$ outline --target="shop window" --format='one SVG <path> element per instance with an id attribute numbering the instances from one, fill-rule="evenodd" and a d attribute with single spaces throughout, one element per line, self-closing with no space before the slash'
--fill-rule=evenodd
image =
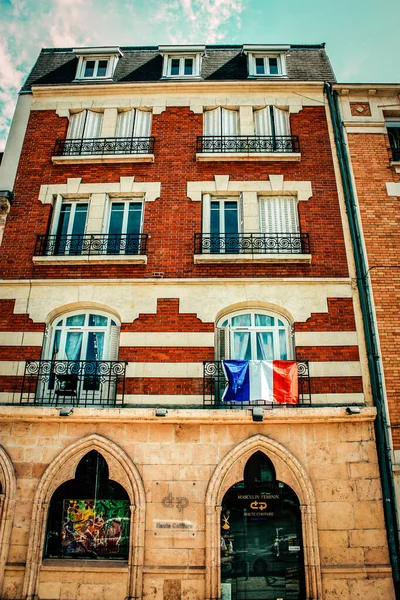
<path id="1" fill-rule="evenodd" d="M 289 598 L 293 600 L 303 600 L 305 596 L 305 583 L 301 516 L 299 500 L 293 490 L 283 482 L 277 481 L 273 465 L 266 455 L 259 451 L 252 456 L 247 463 L 244 472 L 244 479 L 230 488 L 224 496 L 222 503 L 220 530 L 221 562 L 221 597 L 233 600 L 263 598 Z"/>
<path id="2" fill-rule="evenodd" d="M 75 478 L 64 483 L 54 492 L 49 507 L 44 552 L 44 558 L 85 559 L 104 559 L 127 560 L 129 550 L 130 508 L 129 496 L 121 485 L 109 478 L 107 461 L 94 449 L 81 459 L 76 470 Z"/>

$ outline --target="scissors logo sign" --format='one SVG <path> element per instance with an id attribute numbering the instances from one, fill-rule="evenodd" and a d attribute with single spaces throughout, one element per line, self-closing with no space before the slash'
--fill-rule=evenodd
<path id="1" fill-rule="evenodd" d="M 251 509 L 263 511 L 267 509 L 267 503 L 265 502 L 261 502 L 255 501 L 251 503 L 250 506 Z"/>

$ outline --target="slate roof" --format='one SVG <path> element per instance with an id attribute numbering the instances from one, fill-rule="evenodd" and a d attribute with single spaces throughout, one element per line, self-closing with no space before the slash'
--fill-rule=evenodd
<path id="1" fill-rule="evenodd" d="M 21 91 L 29 91 L 32 85 L 59 85 L 63 84 L 82 85 L 83 82 L 74 82 L 78 60 L 71 48 L 42 49 L 42 50 Z M 149 82 L 166 81 L 162 77 L 162 66 L 163 58 L 157 47 L 120 47 L 123 55 L 118 62 L 112 80 L 101 82 L 110 84 L 122 82 Z M 289 50 L 285 52 L 286 57 L 287 75 L 286 79 L 298 81 L 335 81 L 335 76 L 324 48 L 324 44 L 316 45 L 291 45 Z M 248 80 L 247 63 L 247 58 L 242 50 L 242 46 L 207 46 L 202 61 L 201 79 L 206 80 L 223 81 Z M 99 80 L 89 81 L 85 79 L 84 84 L 97 84 Z"/>

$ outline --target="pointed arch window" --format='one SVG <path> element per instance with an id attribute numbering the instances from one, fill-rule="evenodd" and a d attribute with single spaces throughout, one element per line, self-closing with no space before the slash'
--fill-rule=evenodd
<path id="1" fill-rule="evenodd" d="M 107 462 L 99 452 L 92 450 L 84 456 L 78 464 L 74 478 L 62 484 L 53 494 L 49 508 L 44 551 L 44 558 L 97 559 L 109 559 L 124 560 L 128 559 L 130 523 L 130 504 L 128 494 L 120 484 L 110 479 Z"/>

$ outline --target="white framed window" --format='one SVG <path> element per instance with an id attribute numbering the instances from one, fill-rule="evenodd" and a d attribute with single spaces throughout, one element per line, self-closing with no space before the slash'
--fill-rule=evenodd
<path id="1" fill-rule="evenodd" d="M 48 332 L 48 346 L 45 352 L 46 358 L 52 360 L 87 361 L 118 360 L 120 327 L 115 318 L 102 311 L 95 310 L 87 311 L 78 310 L 58 316 L 51 325 Z"/>
<path id="2" fill-rule="evenodd" d="M 265 233 L 297 234 L 299 231 L 298 205 L 297 198 L 285 196 L 279 197 L 267 197 L 259 197 L 260 232 Z"/>
<path id="3" fill-rule="evenodd" d="M 59 195 L 56 200 L 53 209 L 53 215 L 50 241 L 52 250 L 51 254 L 58 255 L 80 255 L 82 252 L 84 237 L 86 231 L 89 203 L 87 200 L 82 200 L 64 199 Z"/>
<path id="4" fill-rule="evenodd" d="M 142 241 L 141 236 L 143 225 L 143 208 L 144 204 L 142 200 L 137 201 L 120 199 L 112 199 L 109 204 L 109 212 L 107 222 L 106 232 L 108 236 L 107 254 L 140 254 Z"/>
<path id="5" fill-rule="evenodd" d="M 204 136 L 239 136 L 239 110 L 223 108 L 224 107 L 217 107 L 217 108 L 204 111 L 203 128 Z"/>
<path id="6" fill-rule="evenodd" d="M 396 118 L 386 118 L 386 125 L 391 149 L 393 152 L 393 156 L 394 160 L 400 160 L 400 118 L 398 117 Z"/>
<path id="7" fill-rule="evenodd" d="M 76 77 L 77 80 L 94 80 L 111 79 L 115 70 L 116 65 L 120 56 L 122 56 L 121 50 L 117 47 L 101 47 L 96 48 L 82 48 L 74 49 L 73 51 L 79 59 L 78 62 Z"/>
<path id="8" fill-rule="evenodd" d="M 294 351 L 291 333 L 292 329 L 291 325 L 287 318 L 280 314 L 259 309 L 237 311 L 223 317 L 217 322 L 217 342 L 216 347 L 217 359 L 248 360 L 291 360 L 294 356 Z"/>
<path id="9" fill-rule="evenodd" d="M 159 46 L 159 50 L 163 57 L 163 77 L 170 78 L 185 78 L 200 77 L 201 69 L 201 58 L 205 50 L 205 46 L 188 46 L 184 47 L 174 46 Z"/>
<path id="10" fill-rule="evenodd" d="M 136 137 L 150 137 L 151 129 L 152 113 L 149 111 L 145 111 L 138 109 L 132 109 L 128 111 L 120 112 L 118 115 L 116 130 L 116 137 L 121 138 L 125 137 L 129 138 Z"/>
<path id="11" fill-rule="evenodd" d="M 249 76 L 256 77 L 277 77 L 286 75 L 286 66 L 284 54 L 275 53 L 271 54 L 255 53 L 248 52 L 248 66 Z"/>
<path id="12" fill-rule="evenodd" d="M 289 111 L 280 109 L 274 106 L 267 106 L 260 109 L 256 109 L 253 111 L 255 135 L 258 136 L 286 136 L 290 135 L 290 128 Z"/>
<path id="13" fill-rule="evenodd" d="M 67 132 L 67 139 L 91 139 L 100 137 L 103 119 L 103 113 L 89 110 L 84 110 L 70 115 L 68 131 Z"/>

